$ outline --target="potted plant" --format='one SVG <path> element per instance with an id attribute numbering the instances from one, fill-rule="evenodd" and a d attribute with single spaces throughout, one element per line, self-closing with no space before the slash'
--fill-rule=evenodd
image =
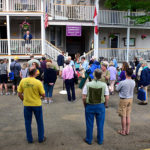
<path id="1" fill-rule="evenodd" d="M 25 21 L 21 24 L 20 25 L 23 30 L 28 30 L 30 26 L 31 25 L 27 22 Z"/>
<path id="2" fill-rule="evenodd" d="M 112 33 L 110 33 L 109 37 L 112 39 L 116 38 L 114 37 L 116 36 Z"/>
<path id="3" fill-rule="evenodd" d="M 148 36 L 144 34 L 141 35 L 142 40 L 146 38 Z"/>

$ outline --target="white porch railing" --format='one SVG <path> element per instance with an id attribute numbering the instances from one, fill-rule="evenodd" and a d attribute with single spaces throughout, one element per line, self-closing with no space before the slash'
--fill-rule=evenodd
<path id="1" fill-rule="evenodd" d="M 49 6 L 49 10 L 48 8 L 49 14 L 54 18 L 52 19 L 59 20 L 72 20 L 89 21 L 93 21 L 94 9 L 95 7 L 94 6 L 82 5 L 68 5 L 58 4 L 54 4 L 54 5 L 50 3 Z"/>
<path id="2" fill-rule="evenodd" d="M 46 41 L 45 46 L 45 48 L 46 52 L 45 50 L 46 55 L 55 61 L 57 61 L 57 57 L 60 53 L 61 55 L 61 50 L 56 47 L 52 44 L 50 42 Z"/>
<path id="3" fill-rule="evenodd" d="M 6 0 L 0 0 L 0 11 L 6 11 Z"/>
<path id="4" fill-rule="evenodd" d="M 106 10 L 99 10 L 98 20 L 99 24 L 115 25 L 122 25 L 126 26 L 128 25 L 132 26 L 134 25 L 134 21 L 130 20 L 130 23 L 128 20 L 127 16 L 129 15 L 127 11 L 122 11 Z M 130 15 L 133 16 L 138 16 L 145 15 L 145 13 L 143 12 L 131 12 Z M 135 25 L 138 26 L 150 26 L 150 23 L 145 23 L 147 24 L 142 25 L 144 24 L 140 25 Z"/>
<path id="5" fill-rule="evenodd" d="M 0 42 L 0 55 L 4 55 L 8 54 L 8 40 L 6 39 L 1 39 Z"/>
<path id="6" fill-rule="evenodd" d="M 116 58 L 118 62 L 128 61 L 127 60 L 127 49 L 125 48 L 99 48 L 99 57 L 103 57 L 106 58 L 110 61 L 112 58 Z M 149 61 L 150 59 L 150 48 L 130 48 L 128 57 L 129 59 L 129 61 L 133 61 L 134 59 L 134 57 L 139 57 L 137 58 L 141 57 L 145 60 Z M 81 56 L 81 57 L 83 56 L 88 60 L 90 60 L 94 54 L 94 50 L 90 51 L 87 53 Z"/>
<path id="7" fill-rule="evenodd" d="M 28 11 L 32 12 L 39 11 L 41 12 L 41 0 L 9 0 L 9 11 Z"/>
<path id="8" fill-rule="evenodd" d="M 19 55 L 31 53 L 34 54 L 40 54 L 42 53 L 41 40 L 42 39 L 32 39 L 30 43 L 31 44 L 26 45 L 25 42 L 25 40 L 23 39 L 11 39 L 10 42 L 10 47 L 11 53 L 12 55 L 17 54 L 21 54 Z M 26 48 L 28 47 L 29 49 Z"/>

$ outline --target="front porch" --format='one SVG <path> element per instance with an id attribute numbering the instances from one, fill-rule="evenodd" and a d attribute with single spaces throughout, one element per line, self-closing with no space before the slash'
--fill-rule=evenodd
<path id="1" fill-rule="evenodd" d="M 25 45 L 25 40 L 23 39 L 10 39 L 10 53 L 9 55 L 25 55 L 29 53 L 26 48 Z M 35 54 L 42 54 L 42 52 L 41 39 L 33 39 L 31 40 L 30 49 L 30 53 Z M 0 42 L 0 55 L 8 55 L 8 41 L 7 39 L 1 39 Z"/>

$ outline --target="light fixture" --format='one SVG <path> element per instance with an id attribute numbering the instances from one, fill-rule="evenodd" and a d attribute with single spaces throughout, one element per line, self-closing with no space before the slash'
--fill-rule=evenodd
<path id="1" fill-rule="evenodd" d="M 5 20 L 4 25 L 6 25 L 7 24 Z"/>

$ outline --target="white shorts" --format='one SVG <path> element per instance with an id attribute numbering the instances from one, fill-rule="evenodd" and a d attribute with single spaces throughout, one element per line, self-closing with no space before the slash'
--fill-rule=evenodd
<path id="1" fill-rule="evenodd" d="M 62 71 L 63 70 L 63 66 L 59 66 L 59 70 Z"/>
<path id="2" fill-rule="evenodd" d="M 31 49 L 31 44 L 25 44 L 25 49 Z"/>

